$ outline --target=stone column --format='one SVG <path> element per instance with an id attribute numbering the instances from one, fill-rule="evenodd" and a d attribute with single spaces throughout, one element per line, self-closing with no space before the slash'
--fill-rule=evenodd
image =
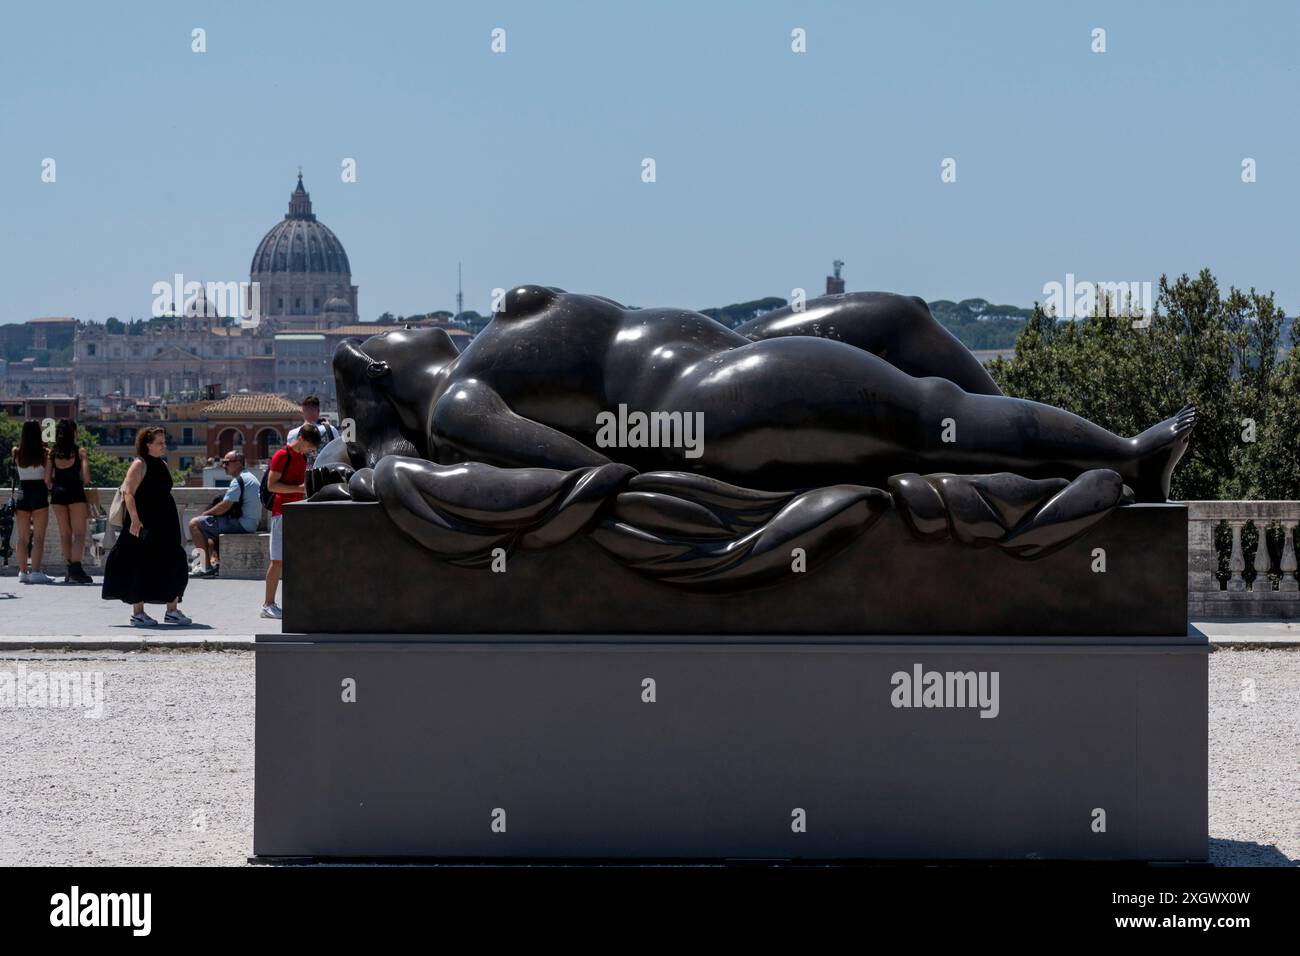
<path id="1" fill-rule="evenodd" d="M 1232 538 L 1229 566 L 1230 577 L 1227 583 L 1227 591 L 1242 592 L 1246 590 L 1246 583 L 1244 578 L 1245 564 L 1244 554 L 1242 550 L 1241 537 L 1245 522 L 1241 520 L 1229 520 Z"/>
<path id="2" fill-rule="evenodd" d="M 1279 588 L 1280 592 L 1289 592 L 1294 593 L 1300 590 L 1300 582 L 1297 582 L 1296 574 L 1297 570 L 1297 558 L 1294 546 L 1293 536 L 1294 528 L 1287 520 L 1281 521 L 1284 537 L 1280 566 L 1281 578 Z"/>

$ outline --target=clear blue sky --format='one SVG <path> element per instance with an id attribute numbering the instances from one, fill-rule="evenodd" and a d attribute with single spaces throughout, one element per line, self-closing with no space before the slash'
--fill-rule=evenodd
<path id="1" fill-rule="evenodd" d="M 457 259 L 465 261 L 466 306 L 487 312 L 491 288 L 531 281 L 608 295 L 635 304 L 704 307 L 803 288 L 819 293 L 833 257 L 845 258 L 848 287 L 1027 305 L 1067 273 L 1103 281 L 1147 280 L 1209 265 L 1222 282 L 1274 290 L 1290 315 L 1300 310 L 1300 108 L 1300 4 L 1167 3 L 557 2 L 96 2 L 4 4 L 0 12 L 0 322 L 55 314 L 97 319 L 148 314 L 152 284 L 179 271 L 198 280 L 245 280 L 255 243 L 283 214 L 300 164 L 319 216 L 346 244 L 364 317 L 453 307 Z M 357 159 L 358 183 L 340 182 L 343 158 Z M 807 54 L 791 53 L 791 29 L 807 30 Z M 944 157 L 957 159 L 957 183 L 939 182 Z M 1258 182 L 1241 183 L 1242 158 L 1258 161 Z M 207 53 L 191 53 L 191 28 L 206 29 Z M 1092 28 L 1107 30 L 1107 53 L 1090 52 Z M 40 182 L 43 158 L 57 160 L 57 184 Z M 488 48 L 493 27 L 506 29 L 507 53 Z M 642 158 L 657 160 L 657 183 L 641 182 Z"/>

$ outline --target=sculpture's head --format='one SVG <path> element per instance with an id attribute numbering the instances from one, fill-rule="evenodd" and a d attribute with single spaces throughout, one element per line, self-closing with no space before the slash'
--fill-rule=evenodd
<path id="1" fill-rule="evenodd" d="M 425 415 L 444 370 L 459 354 L 449 335 L 442 328 L 400 328 L 382 332 L 366 339 L 348 338 L 337 347 L 333 361 L 341 419 L 355 422 L 355 443 L 364 450 L 370 466 L 386 453 L 426 457 Z"/>

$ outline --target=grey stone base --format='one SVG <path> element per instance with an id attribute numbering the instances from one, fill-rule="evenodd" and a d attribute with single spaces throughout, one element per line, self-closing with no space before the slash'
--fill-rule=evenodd
<path id="1" fill-rule="evenodd" d="M 269 564 L 269 533 L 253 533 L 251 534 L 223 534 L 220 538 L 219 548 L 221 559 L 221 577 L 246 580 L 265 578 Z"/>
<path id="2" fill-rule="evenodd" d="M 502 573 L 447 563 L 402 534 L 376 503 L 298 502 L 284 509 L 284 630 L 297 633 L 520 634 L 572 635 L 692 634 L 703 637 L 818 635 L 1112 635 L 1185 637 L 1187 630 L 1187 510 L 1176 504 L 1140 504 L 1117 509 L 1087 535 L 1059 551 L 1029 562 L 997 549 L 917 540 L 895 509 L 824 564 L 764 587 L 710 594 L 656 582 L 614 560 L 585 535 L 539 552 L 513 551 Z"/>
<path id="3" fill-rule="evenodd" d="M 1190 619 L 1240 618 L 1253 618 L 1279 620 L 1294 620 L 1300 618 L 1300 595 L 1295 591 L 1270 590 L 1267 579 L 1256 580 L 1258 590 L 1230 591 L 1201 591 L 1189 590 L 1188 614 Z"/>
<path id="4" fill-rule="evenodd" d="M 263 635 L 257 643 L 255 854 L 260 857 L 964 859 L 1205 860 L 1207 856 L 1207 644 L 1186 639 L 876 639 L 744 643 L 678 638 L 519 641 L 400 635 Z M 899 674 L 911 674 L 924 671 L 998 673 L 996 707 L 903 707 Z M 343 699 L 354 681 L 355 703 Z"/>

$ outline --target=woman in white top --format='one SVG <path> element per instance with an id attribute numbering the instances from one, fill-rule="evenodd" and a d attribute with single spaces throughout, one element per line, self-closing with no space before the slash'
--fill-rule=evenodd
<path id="1" fill-rule="evenodd" d="M 47 476 L 48 451 L 42 441 L 41 422 L 31 419 L 23 423 L 19 445 L 12 449 L 12 455 L 18 467 L 19 489 L 15 504 L 16 512 L 15 531 L 20 584 L 44 584 L 53 582 L 42 570 L 44 545 L 49 513 L 49 504 Z M 27 568 L 29 535 L 30 543 L 31 572 Z"/>

